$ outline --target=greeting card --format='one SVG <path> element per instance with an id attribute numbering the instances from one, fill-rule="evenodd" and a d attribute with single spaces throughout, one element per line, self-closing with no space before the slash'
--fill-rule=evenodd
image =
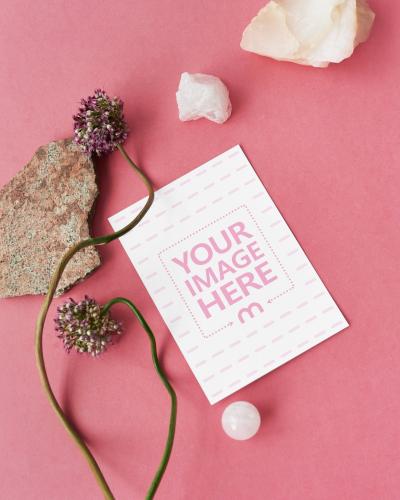
<path id="1" fill-rule="evenodd" d="M 144 220 L 132 231 L 121 238 L 122 244 L 208 399 L 213 404 L 345 328 L 348 324 L 284 220 L 239 146 L 236 146 L 157 191 L 154 203 Z M 139 201 L 109 219 L 114 231 L 121 228 L 143 207 L 144 201 Z"/>

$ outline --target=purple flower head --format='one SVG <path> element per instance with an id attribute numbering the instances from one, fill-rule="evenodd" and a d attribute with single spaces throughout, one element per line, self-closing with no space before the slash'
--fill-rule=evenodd
<path id="1" fill-rule="evenodd" d="M 71 298 L 63 304 L 57 308 L 57 315 L 55 319 L 57 336 L 63 340 L 64 346 L 68 353 L 73 348 L 77 351 L 82 353 L 86 352 L 95 357 L 103 353 L 114 338 L 122 333 L 121 324 L 117 321 L 113 320 L 108 313 L 104 314 L 101 313 L 101 306 L 92 298 L 85 296 L 84 300 L 77 302 Z"/>
<path id="2" fill-rule="evenodd" d="M 128 127 L 123 114 L 123 102 L 118 97 L 110 98 L 102 89 L 96 89 L 93 96 L 81 100 L 81 105 L 77 114 L 73 116 L 74 124 L 74 139 L 89 156 L 95 153 L 99 156 L 109 153 L 116 149 L 117 145 L 122 143 L 126 140 L 128 133 Z"/>

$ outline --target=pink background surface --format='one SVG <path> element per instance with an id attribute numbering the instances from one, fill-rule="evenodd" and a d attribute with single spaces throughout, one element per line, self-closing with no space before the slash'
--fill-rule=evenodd
<path id="1" fill-rule="evenodd" d="M 275 371 L 214 407 L 209 405 L 118 241 L 101 250 L 103 265 L 88 281 L 74 288 L 71 295 L 78 298 L 88 292 L 102 302 L 118 294 L 134 299 L 157 334 L 163 364 L 177 390 L 179 401 L 177 435 L 171 462 L 159 491 L 160 499 L 368 500 L 399 498 L 400 477 L 399 326 L 399 152 L 400 3 L 387 0 L 370 1 L 378 15 L 371 39 L 346 62 L 322 70 L 275 62 L 239 50 L 241 31 L 265 1 L 212 0 L 46 1 L 1 1 L 0 34 L 1 185 L 7 182 L 31 157 L 38 145 L 71 135 L 71 117 L 80 98 L 100 86 L 126 100 L 126 114 L 132 130 L 126 146 L 158 188 L 239 142 L 352 327 Z M 49 320 L 45 334 L 45 353 L 49 374 L 60 401 L 89 443 L 118 499 L 142 499 L 157 466 L 167 431 L 168 399 L 151 366 L 147 339 L 125 310 L 119 310 L 128 332 L 101 361 L 64 353 Z M 40 296 L 1 300 L 0 389 L 1 499 L 96 499 L 102 497 L 83 459 L 60 425 L 42 393 L 34 361 L 33 330 L 41 300 Z M 174 96 L 181 71 L 217 73 L 229 86 L 234 110 L 231 119 L 222 127 L 206 121 L 179 123 Z M 144 191 L 117 153 L 98 163 L 98 179 L 101 191 L 92 232 L 98 235 L 110 230 L 106 218 L 144 195 Z M 258 436 L 247 442 L 234 442 L 222 434 L 219 417 L 228 402 L 241 399 L 252 401 L 262 412 L 263 424 Z"/>

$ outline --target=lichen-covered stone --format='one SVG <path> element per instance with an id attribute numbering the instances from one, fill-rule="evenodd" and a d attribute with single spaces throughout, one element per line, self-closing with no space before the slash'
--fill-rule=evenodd
<path id="1" fill-rule="evenodd" d="M 92 161 L 69 139 L 48 143 L 39 148 L 29 163 L 6 185 L 0 191 L 0 297 L 6 297 L 46 293 L 53 272 L 65 251 L 75 243 L 89 236 L 88 218 L 91 213 L 94 201 L 98 193 Z M 94 247 L 88 247 L 74 256 L 67 266 L 58 287 L 57 294 L 62 293 L 77 282 L 82 280 L 100 264 L 98 252 Z"/>

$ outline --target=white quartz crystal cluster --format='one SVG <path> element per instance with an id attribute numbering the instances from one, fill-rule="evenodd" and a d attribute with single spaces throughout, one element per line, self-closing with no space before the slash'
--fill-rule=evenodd
<path id="1" fill-rule="evenodd" d="M 224 123 L 230 116 L 232 109 L 228 89 L 218 77 L 199 73 L 191 74 L 184 72 L 181 76 L 178 90 L 176 96 L 179 113 L 179 119 L 182 121 L 196 120 L 200 118 L 204 118 L 220 124 Z"/>
<path id="2" fill-rule="evenodd" d="M 244 31 L 241 43 L 241 47 L 245 50 L 282 61 L 289 61 L 300 64 L 318 67 L 326 67 L 330 62 L 338 63 L 351 56 L 355 47 L 367 39 L 374 20 L 375 15 L 365 0 L 271 0 L 250 23 Z"/>
<path id="3" fill-rule="evenodd" d="M 325 67 L 332 63 L 338 63 L 351 56 L 356 46 L 367 39 L 374 21 L 375 15 L 368 5 L 367 0 L 270 0 L 244 30 L 241 42 L 242 49 L 278 60 L 317 67 Z M 186 121 L 204 118 L 220 124 L 225 122 L 230 116 L 232 109 L 228 89 L 217 76 L 198 73 L 190 74 L 186 72 L 181 75 L 178 91 L 176 95 L 180 121 Z"/>

